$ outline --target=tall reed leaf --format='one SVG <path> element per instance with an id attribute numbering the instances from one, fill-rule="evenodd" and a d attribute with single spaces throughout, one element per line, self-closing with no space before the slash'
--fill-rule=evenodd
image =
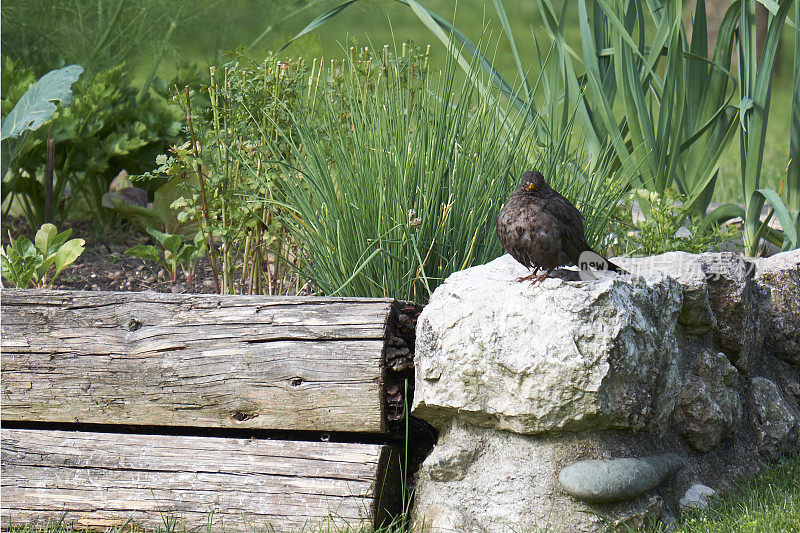
<path id="1" fill-rule="evenodd" d="M 795 233 L 800 235 L 800 28 L 795 26 L 793 93 L 791 113 L 790 133 L 789 168 L 787 172 L 787 205 L 794 220 Z M 795 1 L 795 21 L 800 22 L 800 1 Z"/>
<path id="2" fill-rule="evenodd" d="M 765 201 L 769 201 L 781 220 L 789 220 L 791 216 L 783 202 L 773 201 L 778 195 L 765 195 L 759 186 L 770 103 L 773 68 L 783 26 L 793 0 L 784 0 L 774 16 L 770 18 L 763 48 L 759 60 L 755 40 L 755 0 L 746 0 L 741 3 L 739 45 L 738 49 L 740 108 L 742 128 L 740 132 L 740 155 L 742 163 L 742 191 L 745 207 L 743 238 L 746 253 L 751 256 L 757 253 L 760 240 L 766 230 L 766 225 L 761 223 L 760 214 Z M 798 246 L 795 233 L 792 247 Z"/>

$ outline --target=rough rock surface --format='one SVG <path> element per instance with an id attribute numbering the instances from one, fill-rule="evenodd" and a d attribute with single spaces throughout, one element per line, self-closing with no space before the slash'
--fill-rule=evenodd
<path id="1" fill-rule="evenodd" d="M 427 458 L 425 462 L 429 474 L 432 479 L 439 481 L 451 481 L 464 479 L 467 471 L 471 464 L 475 461 L 482 451 L 484 447 L 483 443 L 477 442 L 473 443 L 470 447 L 463 447 L 458 443 L 450 442 L 437 447 Z"/>
<path id="2" fill-rule="evenodd" d="M 660 522 L 664 523 L 664 499 L 657 495 L 652 495 L 641 507 L 623 514 L 618 518 L 613 521 L 613 526 L 618 531 L 642 531 L 652 524 L 656 524 Z"/>
<path id="3" fill-rule="evenodd" d="M 661 484 L 665 479 L 679 470 L 683 463 L 680 457 L 673 453 L 664 453 L 654 456 L 639 458 L 621 458 L 610 460 L 591 459 L 576 462 L 562 469 L 559 475 L 559 481 L 563 489 L 572 496 L 583 501 L 596 502 L 611 502 L 631 499 Z"/>
<path id="4" fill-rule="evenodd" d="M 771 380 L 761 377 L 754 377 L 752 381 L 752 394 L 754 406 L 753 421 L 756 428 L 756 443 L 760 452 L 768 458 L 773 459 L 778 457 L 782 452 L 797 448 L 800 444 L 800 423 L 790 407 L 782 397 L 778 388 Z"/>
<path id="5" fill-rule="evenodd" d="M 687 333 L 694 335 L 702 335 L 710 331 L 718 325 L 710 304 L 706 276 L 699 255 L 676 251 L 654 256 L 638 258 L 628 258 L 622 257 L 612 258 L 615 262 L 635 275 L 650 277 L 663 276 L 669 276 L 677 280 L 683 290 L 683 301 L 678 321 Z"/>
<path id="6" fill-rule="evenodd" d="M 800 249 L 757 260 L 756 281 L 771 290 L 772 300 L 770 325 L 766 334 L 766 341 L 772 351 L 779 357 L 793 365 L 800 368 Z"/>
<path id="7" fill-rule="evenodd" d="M 707 277 L 710 302 L 716 318 L 715 339 L 720 348 L 737 368 L 746 372 L 751 369 L 760 355 L 770 306 L 770 297 L 768 292 L 754 281 L 755 265 L 730 252 L 720 253 L 706 253 L 698 255 Z"/>
<path id="8" fill-rule="evenodd" d="M 619 438 L 616 432 L 584 433 L 568 433 L 561 436 L 522 435 L 511 432 L 477 427 L 458 420 L 451 420 L 442 430 L 438 441 L 448 447 L 457 445 L 474 458 L 461 479 L 444 482 L 431 476 L 431 467 L 437 462 L 425 460 L 417 474 L 415 492 L 414 522 L 432 525 L 454 523 L 466 524 L 454 531 L 484 531 L 490 533 L 505 533 L 512 531 L 592 532 L 601 530 L 610 516 L 622 519 L 651 516 L 662 509 L 652 505 L 653 495 L 647 492 L 631 500 L 615 503 L 597 503 L 579 502 L 564 492 L 558 480 L 559 472 L 565 467 L 588 456 L 609 459 L 623 455 L 652 455 L 658 452 L 655 440 L 637 446 L 632 439 Z M 417 527 L 416 532 L 430 532 Z"/>
<path id="9" fill-rule="evenodd" d="M 738 372 L 730 363 L 724 354 L 706 350 L 696 359 L 688 376 L 684 379 L 683 386 L 677 398 L 673 416 L 678 430 L 695 450 L 706 453 L 715 448 L 721 441 L 732 433 L 734 426 L 741 418 L 742 407 L 738 391 Z"/>
<path id="10" fill-rule="evenodd" d="M 475 425 L 532 434 L 553 430 L 595 428 L 625 428 L 635 430 L 664 427 L 678 390 L 677 345 L 675 338 L 676 318 L 681 306 L 681 287 L 669 277 L 657 279 L 606 274 L 593 281 L 566 282 L 560 279 L 548 279 L 538 286 L 514 281 L 528 271 L 507 254 L 489 263 L 453 274 L 436 290 L 420 316 L 417 329 L 415 414 L 437 426 L 456 416 Z"/>
<path id="11" fill-rule="evenodd" d="M 423 533 L 484 533 L 485 530 L 470 520 L 462 513 L 445 505 L 439 505 L 434 504 L 426 506 L 423 512 L 416 515 L 414 522 L 414 530 Z"/>

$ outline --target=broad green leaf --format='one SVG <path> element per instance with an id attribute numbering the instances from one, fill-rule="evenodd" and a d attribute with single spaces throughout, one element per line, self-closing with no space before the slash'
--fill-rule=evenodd
<path id="1" fill-rule="evenodd" d="M 50 223 L 44 223 L 37 232 L 34 239 L 36 247 L 41 254 L 46 257 L 49 255 L 48 250 L 50 246 L 50 241 L 58 234 L 56 226 Z"/>
<path id="2" fill-rule="evenodd" d="M 706 215 L 701 223 L 700 230 L 704 232 L 712 225 L 719 224 L 737 217 L 744 219 L 745 215 L 744 209 L 740 206 L 733 204 L 724 204 L 719 206 Z"/>
<path id="3" fill-rule="evenodd" d="M 35 236 L 35 245 L 37 250 L 44 258 L 48 258 L 57 252 L 57 251 L 70 236 L 73 233 L 71 228 L 59 233 L 53 224 L 46 223 L 38 230 Z"/>
<path id="4" fill-rule="evenodd" d="M 85 241 L 79 238 L 75 238 L 68 241 L 61 246 L 55 256 L 55 272 L 53 277 L 53 281 L 58 276 L 63 269 L 71 264 L 83 253 L 84 249 Z"/>
<path id="5" fill-rule="evenodd" d="M 153 228 L 148 228 L 147 231 L 152 237 L 156 239 L 156 241 L 163 245 L 163 242 L 170 234 L 162 232 Z"/>
<path id="6" fill-rule="evenodd" d="M 41 263 L 37 266 L 34 275 L 34 280 L 38 287 L 41 285 L 46 276 L 47 272 L 56 260 L 57 254 L 55 253 L 45 258 L 44 257 Z"/>
<path id="7" fill-rule="evenodd" d="M 777 192 L 771 189 L 761 188 L 757 192 L 763 195 L 766 200 L 770 203 L 781 224 L 786 241 L 790 244 L 791 248 L 797 248 L 798 244 L 798 237 L 795 226 L 797 215 L 793 216 Z"/>
<path id="8" fill-rule="evenodd" d="M 12 244 L 14 250 L 22 257 L 34 257 L 40 255 L 32 242 L 28 238 L 24 236 L 19 236 Z"/>
<path id="9" fill-rule="evenodd" d="M 160 264 L 162 260 L 160 251 L 154 245 L 137 245 L 125 251 L 123 254 L 137 257 L 156 263 Z"/>
<path id="10" fill-rule="evenodd" d="M 167 251 L 172 254 L 177 256 L 179 251 L 182 244 L 182 237 L 179 235 L 172 234 L 174 235 L 169 235 L 164 238 L 161 243 L 165 250 L 165 255 Z"/>
<path id="11" fill-rule="evenodd" d="M 72 94 L 71 86 L 76 81 L 83 71 L 83 67 L 75 64 L 50 72 L 44 75 L 23 95 L 9 114 L 3 121 L 0 130 L 0 140 L 17 137 L 26 130 L 35 130 L 50 120 L 57 107 L 52 102 L 58 102 L 64 107 L 68 106 L 71 100 Z"/>
<path id="12" fill-rule="evenodd" d="M 180 250 L 176 257 L 178 264 L 189 264 L 194 256 L 195 258 L 197 253 L 197 248 L 193 245 L 184 245 Z"/>

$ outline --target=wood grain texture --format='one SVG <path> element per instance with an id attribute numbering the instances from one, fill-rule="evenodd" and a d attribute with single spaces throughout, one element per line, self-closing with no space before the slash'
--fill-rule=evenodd
<path id="1" fill-rule="evenodd" d="M 3 289 L 2 294 L 2 420 L 68 422 L 372 432 L 385 432 L 383 354 L 392 300 L 379 299 L 196 295 L 121 292 L 98 292 Z"/>
<path id="2" fill-rule="evenodd" d="M 177 517 L 187 529 L 205 525 L 211 517 L 216 530 L 222 527 L 229 531 L 257 530 L 298 531 L 305 525 L 325 523 L 373 525 L 398 508 L 397 493 L 384 489 L 400 487 L 396 469 L 391 467 L 398 459 L 396 450 L 387 446 L 366 444 L 288 441 L 33 430 L 3 429 L 0 433 L 2 440 L 2 525 L 58 521 L 96 528 L 122 524 L 127 518 L 150 527 L 163 526 L 164 517 Z"/>

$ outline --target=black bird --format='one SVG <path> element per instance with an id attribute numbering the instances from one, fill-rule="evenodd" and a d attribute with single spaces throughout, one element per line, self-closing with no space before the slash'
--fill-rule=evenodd
<path id="1" fill-rule="evenodd" d="M 496 227 L 497 236 L 503 248 L 515 259 L 527 268 L 534 268 L 533 272 L 527 276 L 518 278 L 519 282 L 532 279 L 533 284 L 540 283 L 549 276 L 556 267 L 571 263 L 578 264 L 581 253 L 587 251 L 593 251 L 587 243 L 584 232 L 583 217 L 576 207 L 547 184 L 543 175 L 537 171 L 527 171 L 522 176 L 520 184 L 511 195 L 497 218 Z M 605 260 L 609 269 L 618 273 L 628 273 L 612 262 Z M 539 269 L 547 270 L 544 274 L 537 275 Z"/>

